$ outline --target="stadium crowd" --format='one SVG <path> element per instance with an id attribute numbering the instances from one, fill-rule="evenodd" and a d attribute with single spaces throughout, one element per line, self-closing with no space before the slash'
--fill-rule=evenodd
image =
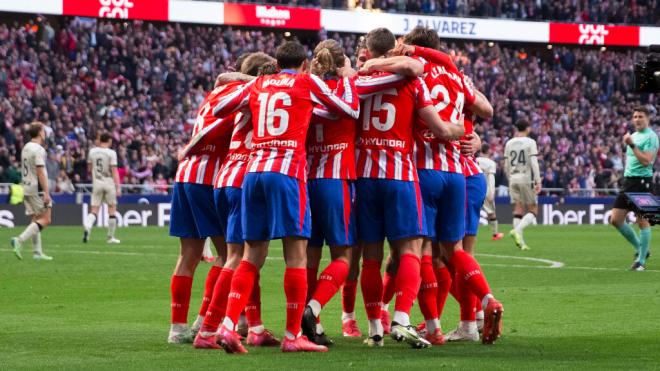
<path id="1" fill-rule="evenodd" d="M 657 0 L 607 1 L 585 0 L 556 0 L 552 1 L 528 0 L 374 0 L 268 0 L 267 3 L 286 5 L 313 6 L 328 8 L 354 8 L 375 9 L 388 12 L 409 13 L 416 13 L 436 15 L 507 18 L 533 20 L 547 20 L 606 23 L 660 24 L 660 7 Z"/>
<path id="2" fill-rule="evenodd" d="M 247 51 L 273 52 L 286 36 L 282 31 L 247 31 L 224 27 L 190 26 L 132 21 L 126 23 L 80 19 L 57 19 L 57 25 L 40 18 L 26 24 L 0 24 L 0 182 L 13 182 L 20 176 L 18 156 L 25 139 L 25 129 L 32 120 L 43 121 L 52 133 L 48 140 L 48 175 L 55 192 L 72 192 L 75 184 L 89 182 L 86 155 L 98 132 L 106 130 L 112 133 L 118 154 L 122 184 L 140 186 L 126 188 L 125 193 L 165 193 L 174 176 L 177 150 L 186 142 L 199 104 L 218 73 L 229 70 L 238 55 Z M 495 108 L 495 116 L 490 122 L 480 122 L 477 129 L 484 142 L 489 142 L 501 167 L 501 152 L 506 141 L 513 134 L 512 123 L 523 116 L 531 120 L 541 153 L 541 168 L 544 173 L 543 187 L 567 189 L 570 194 L 591 195 L 594 188 L 614 188 L 622 173 L 624 153 L 621 138 L 628 129 L 632 106 L 652 102 L 653 97 L 630 94 L 633 61 L 641 57 L 641 52 L 561 47 L 527 50 L 520 46 L 479 43 L 447 44 L 455 61 L 489 98 Z M 341 42 L 349 55 L 353 55 L 360 36 L 322 33 L 319 38 L 334 38 Z M 505 177 L 498 172 L 497 185 L 505 186 Z M 319 39 L 314 38 L 300 42 L 311 45 Z M 660 180 L 660 172 L 656 171 L 656 185 Z"/>

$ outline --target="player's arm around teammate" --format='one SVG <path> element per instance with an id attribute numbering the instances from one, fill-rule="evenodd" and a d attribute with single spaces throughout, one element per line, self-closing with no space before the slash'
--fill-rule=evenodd
<path id="1" fill-rule="evenodd" d="M 52 207 L 52 201 L 49 190 L 45 164 L 46 152 L 44 148 L 46 138 L 46 134 L 43 123 L 34 122 L 29 125 L 28 134 L 31 139 L 23 148 L 21 155 L 22 171 L 22 182 L 25 196 L 24 201 L 27 215 L 31 217 L 31 222 L 19 236 L 11 239 L 13 251 L 17 258 L 22 259 L 22 244 L 31 238 L 33 246 L 33 256 L 35 260 L 52 260 L 52 257 L 45 255 L 42 248 L 41 239 L 41 231 L 51 223 Z"/>

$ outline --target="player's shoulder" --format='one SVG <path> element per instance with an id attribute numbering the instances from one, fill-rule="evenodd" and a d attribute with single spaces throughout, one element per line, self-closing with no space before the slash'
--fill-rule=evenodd
<path id="1" fill-rule="evenodd" d="M 102 148 L 100 147 L 94 147 L 90 148 L 88 156 L 91 158 L 96 156 L 102 152 Z"/>
<path id="2" fill-rule="evenodd" d="M 238 81 L 231 81 L 216 87 L 206 95 L 205 101 L 211 101 L 219 99 L 232 92 L 233 92 L 243 85 L 244 85 L 244 82 Z"/>
<path id="3" fill-rule="evenodd" d="M 482 156 L 480 156 L 476 159 L 480 162 L 482 162 L 488 164 L 495 164 L 495 161 L 488 157 Z"/>
<path id="4" fill-rule="evenodd" d="M 507 140 L 505 146 L 508 147 L 515 144 L 519 142 L 519 137 L 514 137 Z"/>

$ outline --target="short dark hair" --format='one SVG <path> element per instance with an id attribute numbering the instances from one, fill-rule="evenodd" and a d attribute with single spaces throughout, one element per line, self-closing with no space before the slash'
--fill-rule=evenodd
<path id="1" fill-rule="evenodd" d="M 262 52 L 255 52 L 257 53 L 252 53 L 249 57 L 245 59 L 240 70 L 240 72 L 248 75 L 255 76 L 259 75 L 260 70 L 265 66 L 269 64 L 275 64 L 275 60 L 270 56 Z"/>
<path id="2" fill-rule="evenodd" d="M 234 68 L 235 70 L 240 72 L 242 69 L 243 62 L 250 56 L 254 53 L 251 52 L 247 52 L 242 54 L 236 59 Z"/>
<path id="3" fill-rule="evenodd" d="M 490 149 L 490 148 L 489 144 L 485 143 L 483 143 L 481 149 L 481 153 L 484 154 L 489 153 Z"/>
<path id="4" fill-rule="evenodd" d="M 635 112 L 639 112 L 643 113 L 648 117 L 650 116 L 650 112 L 648 108 L 644 106 L 637 106 L 633 109 L 633 113 Z"/>
<path id="5" fill-rule="evenodd" d="M 44 128 L 44 126 L 41 122 L 35 121 L 30 124 L 30 125 L 28 129 L 28 134 L 32 140 L 37 137 L 38 137 L 41 132 Z"/>
<path id="6" fill-rule="evenodd" d="M 106 132 L 103 132 L 99 137 L 100 142 L 103 143 L 108 143 L 112 138 L 110 134 Z"/>
<path id="7" fill-rule="evenodd" d="M 436 31 L 422 26 L 417 26 L 406 35 L 404 37 L 404 43 L 417 46 L 435 49 L 436 50 L 440 50 L 441 41 Z"/>
<path id="8" fill-rule="evenodd" d="M 300 67 L 307 57 L 304 47 L 299 42 L 291 41 L 287 41 L 278 47 L 276 51 L 276 58 L 279 68 L 284 69 L 292 68 L 296 68 Z"/>
<path id="9" fill-rule="evenodd" d="M 373 57 L 378 57 L 386 55 L 388 51 L 394 48 L 396 44 L 396 39 L 393 33 L 389 29 L 385 28 L 376 28 L 368 33 L 366 36 L 366 45 L 368 50 Z"/>
<path id="10" fill-rule="evenodd" d="M 515 125 L 518 131 L 522 132 L 523 131 L 527 130 L 530 126 L 530 122 L 524 119 L 521 119 L 517 121 Z"/>

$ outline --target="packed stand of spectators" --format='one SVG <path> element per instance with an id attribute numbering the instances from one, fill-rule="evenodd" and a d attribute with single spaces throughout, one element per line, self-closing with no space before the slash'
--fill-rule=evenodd
<path id="1" fill-rule="evenodd" d="M 119 170 L 125 193 L 165 193 L 175 174 L 177 150 L 186 142 L 198 106 L 218 73 L 229 70 L 241 53 L 249 51 L 273 52 L 285 37 L 282 32 L 236 30 L 231 28 L 169 24 L 58 19 L 64 27 L 53 27 L 44 20 L 26 25 L 0 25 L 0 183 L 20 180 L 18 168 L 21 147 L 26 139 L 25 128 L 33 120 L 43 121 L 53 133 L 49 136 L 47 168 L 53 191 L 70 192 L 77 183 L 90 183 L 86 160 L 87 151 L 100 131 L 112 132 L 119 161 Z M 593 188 L 613 188 L 622 173 L 624 149 L 620 139 L 628 128 L 633 105 L 650 102 L 653 97 L 630 94 L 632 64 L 640 52 L 558 47 L 551 51 L 540 49 L 526 52 L 519 47 L 506 47 L 482 42 L 448 46 L 456 62 L 490 99 L 495 109 L 494 120 L 478 123 L 478 130 L 484 141 L 490 143 L 502 168 L 501 151 L 506 140 L 513 134 L 512 125 L 518 118 L 527 117 L 532 123 L 540 148 L 545 187 L 568 189 L 574 194 L 590 195 Z M 354 55 L 359 36 L 321 33 L 320 38 L 334 37 L 343 44 L 348 55 Z M 507 186 L 504 177 L 498 173 L 498 185 Z M 317 40 L 299 40 L 312 47 Z"/>
<path id="2" fill-rule="evenodd" d="M 474 17 L 491 17 L 536 20 L 551 20 L 577 22 L 643 24 L 660 24 L 660 2 L 656 0 L 607 1 L 589 0 L 439 0 L 264 0 L 236 1 L 237 2 L 266 3 L 295 6 L 313 6 L 327 8 L 359 8 L 401 13 L 416 13 L 434 15 Z"/>

